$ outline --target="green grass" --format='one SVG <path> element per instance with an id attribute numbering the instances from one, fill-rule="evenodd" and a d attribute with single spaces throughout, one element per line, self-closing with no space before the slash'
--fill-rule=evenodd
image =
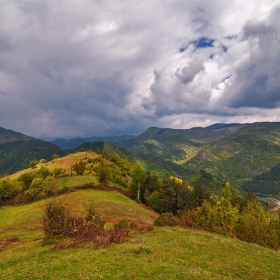
<path id="1" fill-rule="evenodd" d="M 88 175 L 85 175 L 81 176 L 70 176 L 59 178 L 58 181 L 61 188 L 66 187 L 82 185 L 87 184 L 93 183 L 96 185 L 99 183 L 97 178 L 96 176 Z"/>
<path id="2" fill-rule="evenodd" d="M 88 202 L 94 201 L 94 205 L 97 212 L 99 214 L 106 220 L 115 219 L 125 219 L 153 223 L 158 214 L 143 207 L 141 205 L 117 192 L 111 192 L 95 190 L 79 190 L 81 191 L 72 192 L 59 197 L 69 208 L 71 214 L 83 214 L 85 204 Z M 0 207 L 0 239 L 12 237 L 18 237 L 21 239 L 31 241 L 34 237 L 42 237 L 42 217 L 45 205 L 45 199 L 34 203 L 23 205 Z"/>
<path id="3" fill-rule="evenodd" d="M 178 228 L 156 228 L 152 231 L 145 234 L 134 232 L 127 243 L 112 245 L 105 249 L 94 250 L 92 244 L 87 244 L 84 248 L 57 250 L 53 250 L 51 245 L 42 245 L 42 240 L 44 236 L 42 228 L 42 217 L 45 204 L 45 199 L 31 204 L 12 206 L 4 206 L 0 208 L 0 279 L 10 280 L 19 279 L 146 279 L 197 279 L 201 280 L 216 279 L 228 280 L 233 279 L 248 279 L 264 280 L 279 279 L 280 264 L 279 259 L 279 253 L 268 249 L 234 239 L 205 232 Z M 158 215 L 117 192 L 112 191 L 88 190 L 80 190 L 60 196 L 73 214 L 79 215 L 83 213 L 85 203 L 93 201 L 96 211 L 107 221 L 126 219 L 141 222 L 152 223 Z"/>
<path id="4" fill-rule="evenodd" d="M 106 249 L 93 250 L 89 248 L 52 251 L 49 246 L 41 246 L 40 241 L 35 241 L 30 245 L 29 250 L 24 250 L 19 246 L 1 253 L 0 258 L 0 279 L 122 279 L 198 279 L 202 280 L 217 279 L 227 280 L 232 279 L 279 279 L 280 264 L 279 259 L 279 253 L 239 241 L 204 232 L 174 228 L 157 228 L 153 231 L 145 234 L 134 234 L 131 240 L 127 243 L 111 246 Z"/>

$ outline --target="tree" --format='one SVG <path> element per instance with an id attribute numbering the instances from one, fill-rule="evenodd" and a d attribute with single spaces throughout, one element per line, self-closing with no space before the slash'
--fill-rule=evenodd
<path id="1" fill-rule="evenodd" d="M 20 182 L 22 182 L 24 186 L 23 185 L 24 190 L 28 189 L 30 186 L 32 182 L 35 177 L 35 172 L 26 172 L 19 176 L 17 180 Z"/>
<path id="2" fill-rule="evenodd" d="M 269 247 L 275 248 L 279 246 L 279 217 L 274 213 L 265 212 L 263 208 L 254 195 L 249 193 L 244 196 L 244 203 L 240 214 L 240 218 L 237 225 L 237 237 L 242 240 L 247 242 L 259 244 L 259 245 Z"/>
<path id="3" fill-rule="evenodd" d="M 86 168 L 85 166 L 86 166 L 85 162 L 81 160 L 80 160 L 74 164 L 73 168 L 77 175 L 83 175 L 84 172 Z"/>
<path id="4" fill-rule="evenodd" d="M 147 203 L 150 195 L 155 191 L 159 191 L 160 182 L 158 176 L 156 172 L 154 171 L 147 170 L 146 173 L 146 177 L 142 185 L 143 193 L 144 193 L 141 197 L 144 201 L 144 203 Z"/>
<path id="5" fill-rule="evenodd" d="M 29 162 L 29 168 L 33 168 L 32 169 L 39 163 L 35 160 L 33 160 Z"/>
<path id="6" fill-rule="evenodd" d="M 211 195 L 211 191 L 206 187 L 199 181 L 195 184 L 194 189 L 194 205 L 195 207 L 202 206 L 204 200 L 209 200 Z"/>
<path id="7" fill-rule="evenodd" d="M 32 201 L 38 199 L 43 198 L 45 195 L 45 191 L 44 180 L 41 178 L 34 178 L 30 186 L 24 193 L 27 198 Z"/>
<path id="8" fill-rule="evenodd" d="M 164 177 L 163 178 L 160 190 L 160 196 L 161 204 L 163 208 L 163 211 L 168 212 L 172 212 L 170 213 L 176 214 L 176 213 L 178 209 L 178 190 L 177 185 L 178 183 L 173 176 L 172 178 L 169 173 L 166 173 Z"/>
<path id="9" fill-rule="evenodd" d="M 59 155 L 55 154 L 53 154 L 52 159 L 54 160 L 59 158 Z"/>
<path id="10" fill-rule="evenodd" d="M 19 182 L 14 180 L 6 179 L 5 179 L 0 181 L 0 200 L 4 202 L 4 201 L 13 199 L 21 190 L 22 188 L 22 184 Z"/>
<path id="11" fill-rule="evenodd" d="M 178 199 L 177 208 L 180 210 L 190 210 L 195 207 L 194 190 L 184 182 L 177 184 Z"/>
<path id="12" fill-rule="evenodd" d="M 146 173 L 144 168 L 142 168 L 138 163 L 133 169 L 131 173 L 131 175 L 133 183 L 137 186 L 137 198 L 139 202 L 140 200 L 140 195 L 141 187 L 143 184 L 146 178 Z"/>
<path id="13" fill-rule="evenodd" d="M 58 186 L 59 186 L 58 182 L 54 177 L 50 176 L 49 176 L 47 177 L 46 177 L 43 183 L 46 195 L 48 196 L 52 196 L 56 194 L 58 190 Z"/>
<path id="14" fill-rule="evenodd" d="M 160 194 L 159 191 L 155 190 L 156 191 L 153 191 L 151 195 L 148 198 L 148 202 L 149 206 L 153 208 L 156 211 L 160 213 L 162 212 L 162 206 L 160 198 Z"/>
<path id="15" fill-rule="evenodd" d="M 100 161 L 98 169 L 98 174 L 99 182 L 102 183 L 106 182 L 109 179 L 110 175 L 110 170 L 106 163 L 105 162 L 103 158 Z"/>
<path id="16" fill-rule="evenodd" d="M 40 178 L 44 179 L 50 175 L 51 173 L 49 169 L 47 167 L 41 166 L 41 167 L 38 171 L 36 175 L 36 177 L 42 177 Z"/>

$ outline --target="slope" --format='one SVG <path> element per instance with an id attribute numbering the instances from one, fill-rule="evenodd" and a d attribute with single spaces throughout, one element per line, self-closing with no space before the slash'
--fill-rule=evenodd
<path id="1" fill-rule="evenodd" d="M 29 162 L 34 159 L 38 161 L 42 159 L 50 160 L 53 154 L 64 155 L 66 154 L 66 150 L 63 150 L 59 147 L 49 142 L 41 140 L 33 139 L 35 140 L 18 140 L 0 144 L 0 174 L 6 173 L 10 174 L 22 169 L 28 167 Z"/>
<path id="2" fill-rule="evenodd" d="M 199 169 L 204 169 L 208 172 L 225 180 L 229 181 L 236 186 L 240 186 L 246 181 L 250 180 L 256 176 L 269 171 L 280 162 L 280 123 L 256 123 L 254 124 L 248 125 L 230 135 L 224 136 L 223 138 L 204 147 L 197 153 L 197 155 L 183 165 L 186 168 L 191 170 L 194 172 Z"/>
<path id="3" fill-rule="evenodd" d="M 244 182 L 241 187 L 244 190 L 248 192 L 259 193 L 267 195 L 280 195 L 280 164 L 279 164 L 274 167 L 268 172 L 255 176 L 252 180 Z"/>
<path id="4" fill-rule="evenodd" d="M 279 253 L 255 245 L 242 242 L 238 240 L 204 232 L 174 228 L 156 228 L 152 231 L 144 234 L 134 233 L 127 243 L 112 245 L 106 249 L 93 250 L 88 247 L 78 249 L 58 250 L 52 250 L 50 245 L 42 245 L 41 240 L 43 236 L 40 221 L 44 205 L 44 200 L 33 204 L 14 207 L 7 207 L 0 209 L 0 279 L 135 279 L 217 279 L 229 280 L 236 279 L 254 279 L 258 280 L 271 279 L 278 279 L 280 266 L 279 259 Z M 123 207 L 122 213 L 129 215 L 134 212 L 139 217 L 146 219 L 145 213 L 141 209 L 139 213 L 135 212 L 140 206 L 115 193 L 109 194 L 105 192 L 87 191 L 81 191 L 64 198 L 73 203 L 73 210 L 77 208 L 76 195 L 80 196 L 77 201 L 94 197 L 101 206 L 107 203 L 113 203 L 119 209 Z M 117 217 L 113 208 L 110 217 Z"/>
<path id="5" fill-rule="evenodd" d="M 0 144 L 3 143 L 14 141 L 21 140 L 30 140 L 35 138 L 28 136 L 27 136 L 21 133 L 10 130 L 3 128 L 0 127 Z"/>
<path id="6" fill-rule="evenodd" d="M 52 245 L 42 245 L 42 240 L 44 236 L 42 226 L 42 215 L 45 208 L 45 199 L 30 204 L 0 207 L 0 279 L 160 279 L 277 279 L 280 267 L 279 258 L 279 253 L 234 239 L 195 230 L 172 228 L 156 228 L 150 232 L 131 232 L 130 240 L 126 243 L 116 245 L 112 245 L 105 249 L 93 250 L 91 244 L 78 249 L 54 250 Z M 85 204 L 93 202 L 95 211 L 107 222 L 106 228 L 112 227 L 113 222 L 123 220 L 129 220 L 138 223 L 145 223 L 152 224 L 159 215 L 116 191 L 109 191 L 90 189 L 84 189 L 76 190 L 72 187 L 67 194 L 60 195 L 58 199 L 64 203 L 74 215 L 83 215 Z M 96 160 L 101 156 L 95 153 L 82 151 L 41 165 L 53 170 L 60 168 L 68 172 L 73 163 L 83 159 Z M 89 176 L 70 176 L 74 178 L 89 178 Z M 60 188 L 64 187 L 62 177 L 60 181 Z M 107 151 L 112 147 L 108 146 Z M 9 177 L 20 175 L 16 174 Z"/>
<path id="7" fill-rule="evenodd" d="M 81 145 L 73 151 L 86 150 L 91 150 L 100 153 L 105 153 L 110 157 L 116 153 L 121 157 L 126 159 L 133 164 L 138 164 L 142 165 L 145 169 L 152 170 L 156 171 L 161 178 L 166 172 L 168 172 L 176 176 L 181 177 L 185 180 L 190 174 L 186 169 L 181 166 L 169 161 L 168 161 L 148 155 L 142 154 L 138 154 L 129 150 L 129 149 L 122 147 L 114 146 L 108 143 L 101 141 L 102 142 L 89 143 L 85 143 Z"/>
<path id="8" fill-rule="evenodd" d="M 280 162 L 280 123 L 266 123 L 240 124 L 216 124 L 206 128 L 179 129 L 157 128 L 150 128 L 144 133 L 134 139 L 123 144 L 132 151 L 142 155 L 151 155 L 157 158 L 178 164 L 185 168 L 187 176 L 185 177 L 188 181 L 195 174 L 201 170 L 205 170 L 214 176 L 219 178 L 223 181 L 229 181 L 234 185 L 239 187 L 246 181 L 250 180 L 256 176 L 269 171 Z"/>

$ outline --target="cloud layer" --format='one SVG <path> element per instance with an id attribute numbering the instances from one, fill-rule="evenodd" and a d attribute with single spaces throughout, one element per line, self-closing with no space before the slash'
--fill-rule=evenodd
<path id="1" fill-rule="evenodd" d="M 276 5 L 274 1 L 249 0 L 245 2 L 238 0 L 230 2 L 214 0 L 210 2 L 205 0 L 194 1 L 174 0 L 137 1 L 91 0 L 68 1 L 2 0 L 0 6 L 0 126 L 16 130 L 36 137 L 49 136 L 65 137 L 140 133 L 150 126 L 185 128 L 196 126 L 204 126 L 216 122 L 225 122 L 280 121 L 280 47 L 280 5 Z"/>

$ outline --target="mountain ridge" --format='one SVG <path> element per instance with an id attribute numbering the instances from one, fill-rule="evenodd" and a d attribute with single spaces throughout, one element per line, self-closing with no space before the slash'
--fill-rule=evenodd
<path id="1" fill-rule="evenodd" d="M 179 129 L 150 127 L 143 133 L 137 136 L 116 136 L 112 141 L 118 142 L 117 146 L 103 143 L 100 152 L 115 152 L 131 161 L 135 164 L 140 163 L 148 169 L 155 169 L 162 174 L 167 171 L 186 180 L 190 180 L 198 171 L 203 170 L 222 181 L 228 181 L 235 186 L 248 190 L 258 189 L 258 194 L 262 191 L 252 185 L 256 184 L 265 186 L 264 193 L 276 195 L 280 192 L 280 184 L 275 184 L 270 188 L 259 176 L 274 171 L 280 161 L 280 122 L 257 122 L 248 124 L 215 124 L 205 128 L 201 127 L 196 127 L 189 129 Z M 63 155 L 72 149 L 63 149 L 52 143 L 46 144 L 44 149 L 42 143 L 35 139 L 33 143 L 38 149 L 31 149 L 29 154 L 23 151 L 23 145 L 27 150 L 29 140 L 24 144 L 18 145 L 21 141 L 11 141 L 0 145 L 0 174 L 17 171 L 7 165 L 15 166 L 15 159 L 21 158 L 21 167 L 34 158 L 38 160 L 45 157 L 50 158 L 53 153 Z M 96 142 L 88 142 L 71 150 L 87 149 L 93 149 Z M 22 150 L 17 152 L 17 148 Z M 22 152 L 24 157 L 20 156 Z M 253 182 L 249 184 L 245 182 Z"/>
<path id="2" fill-rule="evenodd" d="M 34 138 L 26 135 L 19 132 L 18 132 L 8 129 L 0 127 L 0 143 L 5 143 L 20 140 L 31 140 L 36 138 Z"/>

